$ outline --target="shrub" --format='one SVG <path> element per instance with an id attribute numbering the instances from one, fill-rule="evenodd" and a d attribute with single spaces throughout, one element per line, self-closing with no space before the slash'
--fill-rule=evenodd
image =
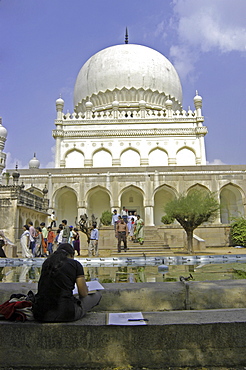
<path id="1" fill-rule="evenodd" d="M 111 225 L 112 215 L 112 213 L 111 212 L 107 210 L 108 211 L 105 211 L 103 212 L 101 217 L 100 220 L 103 225 L 107 226 Z"/>
<path id="2" fill-rule="evenodd" d="M 175 219 L 172 217 L 170 217 L 166 215 L 164 216 L 162 216 L 161 221 L 161 222 L 165 224 L 169 224 L 173 223 Z"/>
<path id="3" fill-rule="evenodd" d="M 240 218 L 235 218 L 232 222 L 230 232 L 230 237 L 232 245 L 237 245 L 246 247 L 246 219 L 243 217 L 238 217 Z"/>

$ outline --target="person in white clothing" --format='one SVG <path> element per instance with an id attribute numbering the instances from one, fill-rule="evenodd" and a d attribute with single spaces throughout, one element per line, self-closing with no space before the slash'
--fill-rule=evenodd
<path id="1" fill-rule="evenodd" d="M 29 249 L 30 243 L 30 238 L 29 227 L 28 225 L 24 225 L 23 228 L 23 232 L 20 239 L 20 243 L 22 248 L 22 257 L 25 258 L 31 258 L 32 256 L 31 250 Z"/>

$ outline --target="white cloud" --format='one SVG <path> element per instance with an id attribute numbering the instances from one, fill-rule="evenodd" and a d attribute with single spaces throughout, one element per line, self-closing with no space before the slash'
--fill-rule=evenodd
<path id="1" fill-rule="evenodd" d="M 17 164 L 19 169 L 24 169 L 29 168 L 29 164 L 27 164 L 23 165 L 21 160 L 20 160 L 17 158 L 12 158 L 12 156 L 10 152 L 7 152 L 6 155 L 7 156 L 6 159 L 6 169 L 10 169 L 13 168 L 14 170 Z"/>
<path id="2" fill-rule="evenodd" d="M 181 79 L 182 79 L 186 78 L 189 74 L 189 76 L 192 76 L 192 72 L 194 71 L 194 67 L 195 63 L 198 59 L 198 54 L 194 52 L 195 53 L 191 53 L 187 48 L 180 45 L 175 45 L 170 47 L 170 55 L 178 72 Z"/>
<path id="3" fill-rule="evenodd" d="M 185 77 L 190 74 L 202 53 L 213 51 L 226 52 L 236 51 L 241 52 L 246 52 L 246 0 L 240 0 L 173 0 L 173 15 L 169 25 L 177 36 L 177 41 L 170 49 L 170 54 L 181 77 Z M 162 30 L 161 23 L 158 29 Z"/>
<path id="4" fill-rule="evenodd" d="M 55 153 L 56 147 L 55 145 L 51 147 L 51 149 L 52 161 L 49 162 L 43 167 L 48 168 L 54 168 L 55 166 Z"/>
<path id="5" fill-rule="evenodd" d="M 215 159 L 211 162 L 207 161 L 207 165 L 224 165 L 226 164 L 219 159 Z"/>

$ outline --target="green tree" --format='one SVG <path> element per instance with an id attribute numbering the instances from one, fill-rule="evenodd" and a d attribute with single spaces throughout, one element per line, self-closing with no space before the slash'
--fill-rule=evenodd
<path id="1" fill-rule="evenodd" d="M 177 198 L 167 203 L 164 208 L 167 218 L 173 218 L 177 220 L 184 229 L 186 233 L 187 237 L 188 253 L 193 253 L 193 233 L 196 228 L 203 223 L 206 222 L 216 216 L 219 208 L 219 204 L 215 198 L 214 194 L 210 193 L 205 193 L 204 191 L 196 190 L 186 195 L 181 195 Z"/>
<path id="2" fill-rule="evenodd" d="M 233 219 L 230 230 L 230 236 L 232 245 L 238 245 L 246 247 L 246 219 L 243 217 L 239 217 Z"/>
<path id="3" fill-rule="evenodd" d="M 112 213 L 111 212 L 107 210 L 108 211 L 105 211 L 103 212 L 101 217 L 100 220 L 103 225 L 107 226 L 111 224 L 112 217 Z"/>

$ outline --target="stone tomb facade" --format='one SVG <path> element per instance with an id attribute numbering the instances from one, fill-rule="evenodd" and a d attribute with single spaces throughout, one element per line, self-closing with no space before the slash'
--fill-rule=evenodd
<path id="1" fill-rule="evenodd" d="M 91 57 L 82 67 L 77 77 L 74 90 L 74 112 L 63 113 L 64 101 L 61 97 L 56 100 L 57 113 L 52 134 L 55 140 L 55 161 L 54 168 L 40 169 L 40 164 L 35 155 L 29 164 L 29 169 L 18 170 L 26 190 L 32 190 L 37 195 L 42 195 L 42 189 L 47 189 L 46 197 L 49 201 L 49 213 L 55 211 L 58 223 L 65 218 L 71 226 L 78 220 L 81 214 L 94 215 L 99 221 L 103 211 L 116 209 L 120 211 L 124 205 L 130 211 L 135 211 L 143 217 L 146 227 L 161 226 L 161 218 L 164 214 L 164 205 L 170 200 L 182 193 L 187 193 L 196 189 L 215 192 L 221 205 L 221 213 L 212 225 L 227 226 L 233 216 L 245 216 L 245 174 L 246 166 L 207 166 L 204 139 L 207 132 L 202 113 L 202 100 L 197 91 L 193 101 L 194 109 L 182 109 L 182 87 L 177 73 L 170 61 L 157 51 L 141 45 L 125 44 L 110 47 L 100 51 Z M 1 126 L 3 133 L 2 138 L 1 155 L 3 164 L 6 158 L 2 152 L 6 138 L 6 130 Z M 22 227 L 16 219 L 15 228 Z M 2 183 L 7 182 L 3 175 Z M 33 223 L 40 221 L 34 218 Z"/>

